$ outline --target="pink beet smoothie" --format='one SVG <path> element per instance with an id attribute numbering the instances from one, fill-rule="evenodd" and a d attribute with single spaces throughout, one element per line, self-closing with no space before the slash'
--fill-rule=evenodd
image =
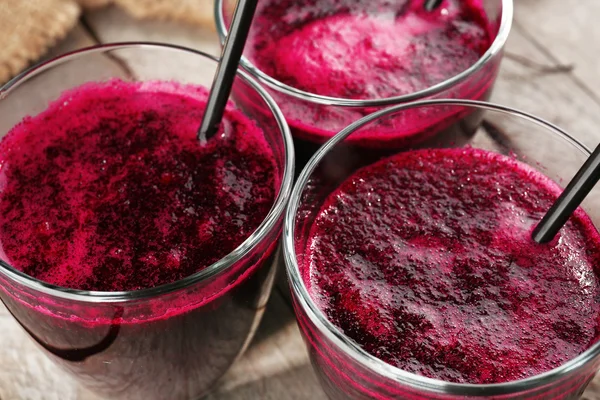
<path id="1" fill-rule="evenodd" d="M 311 295 L 328 318 L 348 336 L 377 358 L 410 372 L 451 382 L 482 384 L 504 382 L 526 378 L 555 368 L 582 353 L 598 339 L 600 316 L 600 290 L 597 268 L 600 263 L 600 236 L 583 210 L 578 210 L 550 245 L 538 245 L 530 239 L 532 229 L 560 192 L 560 188 L 551 180 L 528 166 L 511 158 L 477 148 L 423 150 L 401 153 L 359 170 L 328 196 L 311 229 L 302 273 Z"/>
<path id="2" fill-rule="evenodd" d="M 90 84 L 64 95 L 38 116 L 26 119 L 12 130 L 0 144 L 1 175 L 0 216 L 0 243 L 9 262 L 15 267 L 40 280 L 60 286 L 85 290 L 116 291 L 148 288 L 176 281 L 199 271 L 217 261 L 240 245 L 260 224 L 273 204 L 276 190 L 275 161 L 262 133 L 247 117 L 233 109 L 227 110 L 220 135 L 202 146 L 196 138 L 196 130 L 202 117 L 207 93 L 204 88 L 161 84 L 134 84 L 115 81 L 108 84 Z"/>

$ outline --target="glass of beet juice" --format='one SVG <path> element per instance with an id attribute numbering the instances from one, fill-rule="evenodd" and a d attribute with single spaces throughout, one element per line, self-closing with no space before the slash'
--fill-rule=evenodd
<path id="1" fill-rule="evenodd" d="M 39 65 L 13 80 L 0 90 L 0 267 L 0 298 L 17 321 L 52 359 L 89 388 L 110 398 L 135 399 L 197 399 L 207 392 L 245 349 L 257 327 L 271 290 L 284 209 L 291 191 L 294 159 L 292 139 L 283 116 L 271 97 L 244 72 L 239 72 L 233 89 L 253 94 L 254 102 L 270 112 L 257 115 L 242 105 L 228 104 L 219 133 L 206 141 L 198 141 L 196 135 L 218 59 L 204 53 L 180 47 L 147 43 L 127 43 L 106 45 L 77 51 Z"/>
<path id="2" fill-rule="evenodd" d="M 291 128 L 297 156 L 297 166 L 301 168 L 322 144 L 346 126 L 364 116 L 383 107 L 429 98 L 449 98 L 487 100 L 491 95 L 512 21 L 513 0 L 445 0 L 433 11 L 425 10 L 425 0 L 402 0 L 396 1 L 374 0 L 260 0 L 241 65 L 266 87 L 280 106 Z M 348 138 L 346 145 L 362 152 L 383 153 L 442 139 L 450 143 L 463 143 L 470 138 L 453 136 L 454 131 L 448 128 L 467 118 L 473 121 L 481 119 L 479 114 L 450 114 L 419 114 L 412 117 L 419 130 L 397 132 L 396 126 L 403 123 L 389 119 L 388 126 Z M 231 0 L 217 0 L 215 13 L 218 33 L 224 42 L 232 15 Z M 247 102 L 239 92 L 239 101 Z"/>
<path id="3" fill-rule="evenodd" d="M 534 116 L 500 106 L 465 100 L 429 100 L 380 110 L 347 127 L 323 146 L 301 172 L 290 200 L 284 224 L 284 254 L 296 315 L 318 377 L 330 399 L 574 399 L 579 397 L 600 366 L 600 236 L 596 227 L 600 220 L 600 188 L 594 190 L 552 242 L 538 245 L 530 239 L 533 228 L 591 152 L 561 129 Z M 428 113 L 483 112 L 483 124 L 463 127 L 465 134 L 474 136 L 470 144 L 462 147 L 433 146 L 405 151 L 376 160 L 370 157 L 357 161 L 336 150 L 343 141 L 364 130 L 373 131 L 388 118 L 400 119 L 418 112 Z"/>

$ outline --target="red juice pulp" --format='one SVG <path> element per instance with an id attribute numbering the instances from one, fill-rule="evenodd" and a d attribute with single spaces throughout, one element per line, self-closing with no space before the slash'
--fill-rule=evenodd
<path id="1" fill-rule="evenodd" d="M 302 273 L 311 295 L 328 319 L 365 350 L 383 361 L 410 372 L 451 382 L 486 384 L 518 380 L 551 370 L 576 357 L 596 342 L 600 333 L 600 288 L 597 271 L 600 260 L 600 236 L 587 215 L 579 209 L 561 231 L 559 237 L 548 245 L 538 245 L 530 239 L 532 228 L 560 193 L 560 188 L 546 176 L 513 159 L 476 148 L 423 150 L 401 153 L 359 170 L 327 197 L 310 230 Z"/>
<path id="2" fill-rule="evenodd" d="M 381 0 L 301 1 L 266 0 L 259 3 L 245 54 L 254 65 L 267 75 L 287 85 L 314 94 L 347 99 L 373 100 L 415 93 L 452 78 L 475 64 L 491 45 L 497 32 L 496 22 L 489 21 L 480 0 L 443 0 L 439 8 L 431 12 L 425 11 L 424 0 L 387 1 Z M 375 109 L 367 108 L 325 106 L 300 100 L 273 91 L 292 129 L 300 154 L 309 143 L 320 144 L 351 123 Z M 400 148 L 419 143 L 465 116 L 455 113 L 425 115 L 413 112 L 408 120 L 389 120 L 378 128 L 362 132 L 349 139 L 362 147 L 380 148 Z M 485 99 L 489 96 L 496 71 L 496 67 L 478 73 L 443 96 L 471 99 Z"/>
<path id="3" fill-rule="evenodd" d="M 65 93 L 38 116 L 26 118 L 0 142 L 0 241 L 3 259 L 17 269 L 41 281 L 71 289 L 102 291 L 135 291 L 178 281 L 211 265 L 235 249 L 262 223 L 274 202 L 279 179 L 275 158 L 261 130 L 247 117 L 229 105 L 218 135 L 201 145 L 195 135 L 206 104 L 207 89 L 164 82 L 128 83 L 115 80 L 104 83 L 90 83 Z M 274 243 L 268 243 L 253 256 L 201 287 L 140 303 L 95 309 L 93 305 L 54 313 L 43 307 L 28 308 L 15 297 L 3 297 L 9 309 L 36 340 L 68 368 L 85 377 L 92 377 L 92 385 L 129 398 L 194 398 L 223 373 L 242 348 L 254 326 L 258 310 L 263 304 L 270 267 L 261 268 L 273 254 Z"/>

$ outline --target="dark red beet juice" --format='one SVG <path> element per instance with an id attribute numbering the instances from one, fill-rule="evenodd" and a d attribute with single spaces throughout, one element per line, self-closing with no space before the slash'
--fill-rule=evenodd
<path id="1" fill-rule="evenodd" d="M 551 370 L 576 357 L 597 341 L 600 330 L 600 288 L 597 268 L 600 263 L 600 236 L 587 215 L 579 208 L 552 243 L 540 246 L 531 240 L 531 231 L 561 191 L 551 180 L 527 165 L 505 156 L 476 148 L 408 151 L 360 169 L 328 196 L 311 228 L 301 272 L 311 295 L 328 319 L 365 350 L 385 362 L 413 373 L 450 382 L 481 384 L 498 383 L 522 379 Z"/>
<path id="2" fill-rule="evenodd" d="M 359 100 L 374 100 L 416 93 L 452 78 L 474 65 L 489 48 L 497 33 L 497 23 L 488 19 L 481 0 L 444 0 L 436 11 L 425 11 L 424 0 L 385 1 L 381 0 L 302 1 L 267 0 L 260 2 L 245 54 L 251 63 L 265 74 L 282 83 L 309 93 L 337 98 Z M 311 154 L 314 149 L 342 129 L 375 109 L 337 106 L 326 106 L 273 92 L 293 131 L 300 160 L 305 149 Z M 359 146 L 379 149 L 402 148 L 419 144 L 445 130 L 444 137 L 453 134 L 447 129 L 466 115 L 453 113 L 425 115 L 410 111 L 410 118 L 388 120 L 377 128 L 354 135 L 351 141 Z M 492 66 L 445 92 L 443 97 L 470 99 L 488 99 L 498 66 L 493 61 Z"/>
<path id="3" fill-rule="evenodd" d="M 127 83 L 116 80 L 105 83 L 90 83 L 65 93 L 42 114 L 24 119 L 0 142 L 0 241 L 3 260 L 35 279 L 64 288 L 94 291 L 134 291 L 176 282 L 208 267 L 234 250 L 256 230 L 272 208 L 280 181 L 274 157 L 262 131 L 245 115 L 228 105 L 219 133 L 205 144 L 198 141 L 195 134 L 203 113 L 207 92 L 204 88 L 163 82 Z M 97 306 L 76 305 L 77 312 L 61 311 L 62 304 L 32 308 L 19 301 L 18 296 L 7 296 L 5 302 L 27 331 L 66 368 L 78 374 L 94 388 L 125 398 L 197 398 L 229 367 L 250 336 L 269 290 L 270 263 L 275 244 L 270 242 L 222 274 L 198 286 L 142 302 Z"/>

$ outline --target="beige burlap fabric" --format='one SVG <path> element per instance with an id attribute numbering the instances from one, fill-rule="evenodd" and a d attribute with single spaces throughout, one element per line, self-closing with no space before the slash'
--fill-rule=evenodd
<path id="1" fill-rule="evenodd" d="M 0 0 L 0 85 L 4 83 L 27 67 L 31 63 L 36 61 L 52 46 L 59 40 L 65 37 L 78 20 L 82 7 L 91 10 L 114 3 L 136 18 L 179 21 L 200 26 L 214 27 L 213 12 L 214 0 Z"/>
<path id="2" fill-rule="evenodd" d="M 73 0 L 1 0 L 0 5 L 0 84 L 5 82 L 43 55 L 48 49 L 65 36 L 77 22 L 80 12 L 80 6 Z"/>

